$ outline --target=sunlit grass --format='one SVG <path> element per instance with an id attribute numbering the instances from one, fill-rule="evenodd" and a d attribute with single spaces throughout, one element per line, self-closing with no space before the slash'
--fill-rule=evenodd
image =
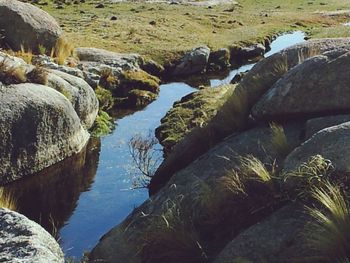
<path id="1" fill-rule="evenodd" d="M 284 129 L 281 125 L 279 125 L 276 123 L 272 123 L 270 124 L 271 134 L 271 143 L 272 147 L 277 153 L 280 157 L 285 157 L 291 151 L 291 147 L 288 142 Z"/>
<path id="2" fill-rule="evenodd" d="M 263 182 L 269 182 L 272 178 L 270 173 L 264 164 L 258 159 L 252 155 L 249 155 L 245 157 L 241 157 L 240 161 L 241 165 L 241 170 L 247 177 L 252 179 L 256 179 Z"/>
<path id="3" fill-rule="evenodd" d="M 17 206 L 16 205 L 16 201 L 14 197 L 9 193 L 5 191 L 3 187 L 0 187 L 0 208 L 6 208 L 12 210 L 16 210 Z"/>
<path id="4" fill-rule="evenodd" d="M 335 262 L 337 263 L 350 262 L 350 210 L 349 205 L 344 194 L 339 186 L 326 182 L 322 186 L 313 188 L 311 191 L 311 195 L 316 202 L 316 206 L 312 207 L 308 207 L 308 212 L 314 220 L 308 227 L 308 231 L 305 234 L 311 248 L 315 251 L 322 262 Z"/>

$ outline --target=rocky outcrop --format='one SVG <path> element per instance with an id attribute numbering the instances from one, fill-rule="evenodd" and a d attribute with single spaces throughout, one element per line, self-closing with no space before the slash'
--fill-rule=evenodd
<path id="1" fill-rule="evenodd" d="M 230 53 L 229 49 L 225 48 L 223 48 L 216 51 L 212 51 L 209 56 L 207 70 L 215 72 L 216 71 L 222 71 L 228 69 L 230 66 Z"/>
<path id="2" fill-rule="evenodd" d="M 238 67 L 237 66 L 241 65 L 246 62 L 252 60 L 258 60 L 262 58 L 265 53 L 266 49 L 264 45 L 263 45 L 259 43 L 258 44 L 254 44 L 246 47 L 236 46 L 231 48 L 230 51 L 230 63 L 234 66 Z"/>
<path id="3" fill-rule="evenodd" d="M 22 215 L 13 211 L 7 210 L 9 209 L 0 208 L 0 262 L 33 262 L 44 263 L 48 262 L 59 263 L 64 263 L 64 255 L 58 244 L 52 236 L 44 230 L 41 226 Z"/>
<path id="4" fill-rule="evenodd" d="M 0 0 L 0 29 L 4 30 L 5 41 L 13 50 L 20 50 L 22 45 L 26 49 L 37 50 L 40 45 L 44 46 L 47 50 L 51 50 L 55 46 L 58 39 L 61 35 L 62 31 L 54 18 L 47 13 L 35 6 L 15 0 Z"/>
<path id="5" fill-rule="evenodd" d="M 57 90 L 65 96 L 70 101 L 74 108 L 84 127 L 87 129 L 91 128 L 97 115 L 98 111 L 98 101 L 92 88 L 82 79 L 66 73 L 56 70 L 50 70 L 48 76 L 48 86 L 53 88 Z"/>
<path id="6" fill-rule="evenodd" d="M 179 61 L 170 74 L 173 77 L 181 76 L 183 77 L 201 73 L 205 71 L 209 58 L 210 54 L 210 50 L 208 47 L 204 46 L 200 46 L 200 47 L 195 48 L 185 54 L 185 56 Z"/>
<path id="7" fill-rule="evenodd" d="M 26 83 L 16 85 L 4 86 L 0 85 L 0 123 L 1 127 L 0 146 L 1 151 L 0 158 L 2 165 L 0 169 L 0 184 L 4 184 L 18 179 L 22 177 L 39 171 L 53 164 L 58 162 L 71 155 L 80 151 L 85 145 L 89 137 L 88 133 L 82 126 L 80 120 L 70 102 L 60 93 L 52 89 L 42 85 Z"/>
<path id="8" fill-rule="evenodd" d="M 273 263 L 288 262 L 296 262 L 304 258 L 312 256 L 310 251 L 307 247 L 305 240 L 303 240 L 303 234 L 305 226 L 310 220 L 302 205 L 298 204 L 292 204 L 282 208 L 274 213 L 263 221 L 251 227 L 244 231 L 236 237 L 222 250 L 214 261 L 214 263 L 228 263 L 251 262 L 269 262 Z"/>
<path id="9" fill-rule="evenodd" d="M 348 85 L 350 78 L 348 73 L 350 68 L 350 47 L 343 49 L 336 49 L 311 58 L 293 68 L 274 84 L 270 90 L 264 95 L 254 107 L 252 111 L 253 117 L 258 120 L 266 120 L 271 121 L 280 119 L 293 118 L 307 116 L 319 116 L 329 112 L 333 113 L 350 111 L 350 107 L 349 103 L 350 99 L 349 94 L 350 89 Z"/>
<path id="10" fill-rule="evenodd" d="M 261 202 L 265 203 L 266 193 L 260 186 L 254 184 L 251 189 L 256 195 L 251 195 L 248 199 L 240 194 L 234 196 L 231 204 L 230 198 L 223 198 L 215 209 L 210 205 L 201 212 L 199 202 L 210 194 L 210 200 L 216 200 L 216 194 L 222 195 L 225 190 L 220 187 L 219 181 L 234 170 L 238 171 L 241 164 L 239 158 L 248 154 L 252 154 L 266 164 L 277 155 L 276 149 L 271 144 L 271 138 L 272 134 L 270 128 L 257 128 L 228 138 L 184 169 L 175 174 L 164 188 L 138 208 L 122 223 L 113 229 L 104 236 L 90 254 L 90 262 L 97 262 L 101 260 L 107 262 L 142 262 L 140 253 L 133 253 L 143 245 L 141 241 L 155 231 L 163 231 L 152 225 L 152 219 L 164 215 L 167 220 L 169 206 L 176 204 L 176 209 L 186 209 L 189 204 L 193 217 L 185 216 L 181 221 L 185 226 L 189 226 L 192 219 L 200 225 L 200 230 L 204 236 L 215 232 L 216 238 L 213 244 L 209 242 L 207 246 L 223 246 L 225 242 L 241 229 L 253 224 L 260 213 L 252 215 L 250 211 Z M 292 146 L 299 143 L 298 139 L 300 130 L 289 129 L 295 131 L 287 135 Z M 220 219 L 226 218 L 220 213 L 228 213 L 229 223 Z M 248 190 L 250 183 L 242 178 L 242 182 L 245 182 Z M 208 215 L 207 221 L 201 221 Z M 157 263 L 166 261 L 153 261 Z M 264 213 L 264 209 L 259 212 Z"/>
<path id="11" fill-rule="evenodd" d="M 350 49 L 350 38 L 342 39 L 328 39 L 314 40 L 293 46 L 260 61 L 246 74 L 241 82 L 237 84 L 235 90 L 231 93 L 218 111 L 215 117 L 210 120 L 204 129 L 193 129 L 185 136 L 186 140 L 179 141 L 172 151 L 178 154 L 169 154 L 157 171 L 156 176 L 158 179 L 162 177 L 169 178 L 177 171 L 185 167 L 210 148 L 224 138 L 230 134 L 241 131 L 246 129 L 249 124 L 249 117 L 251 110 L 263 95 L 277 82 L 291 69 L 298 65 L 301 67 L 304 61 L 311 57 L 336 49 L 341 50 L 345 50 Z M 275 111 L 277 115 L 283 110 L 284 106 L 282 102 L 279 108 Z M 159 180 L 164 183 L 168 180 Z M 308 103 L 310 107 L 314 103 Z M 326 102 L 317 102 L 321 104 Z M 154 185 L 151 184 L 151 190 Z M 306 61 L 306 64 L 311 62 Z M 349 77 L 343 76 L 347 79 Z M 344 70 L 343 74 L 346 74 Z"/>

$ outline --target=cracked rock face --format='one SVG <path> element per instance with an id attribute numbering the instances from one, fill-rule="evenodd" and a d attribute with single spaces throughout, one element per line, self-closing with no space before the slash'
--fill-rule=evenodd
<path id="1" fill-rule="evenodd" d="M 41 45 L 45 46 L 47 50 L 51 50 L 55 45 L 62 32 L 60 27 L 54 18 L 44 11 L 30 4 L 21 2 L 16 0 L 0 0 L 0 28 L 5 30 L 5 41 L 10 45 L 12 49 L 20 50 L 22 44 L 25 48 L 29 48 L 35 50 Z"/>
<path id="2" fill-rule="evenodd" d="M 29 262 L 44 263 L 48 262 L 57 263 L 64 263 L 64 256 L 62 251 L 55 239 L 39 225 L 19 213 L 6 209 L 0 208 L 0 262 L 19 262 L 24 263 Z"/>

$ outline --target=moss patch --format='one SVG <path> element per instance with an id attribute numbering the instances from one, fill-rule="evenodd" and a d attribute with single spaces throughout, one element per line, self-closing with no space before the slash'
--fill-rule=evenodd
<path id="1" fill-rule="evenodd" d="M 113 131 L 114 125 L 112 117 L 110 117 L 108 113 L 104 111 L 100 110 L 99 111 L 98 116 L 97 116 L 93 125 L 91 129 L 91 135 L 94 137 L 100 137 L 106 135 L 107 135 Z"/>
<path id="2" fill-rule="evenodd" d="M 128 87 L 132 89 L 136 89 L 149 91 L 154 93 L 158 93 L 159 91 L 159 86 L 160 82 L 159 78 L 156 77 L 151 75 L 144 71 L 140 70 L 141 71 L 126 71 L 122 73 L 120 78 L 121 80 L 121 87 Z"/>
<path id="3" fill-rule="evenodd" d="M 184 97 L 179 101 L 175 103 L 173 107 L 161 121 L 161 125 L 156 130 L 156 136 L 165 147 L 169 149 L 181 140 L 195 127 L 204 127 L 217 113 L 219 108 L 222 106 L 226 99 L 225 94 L 235 86 L 232 85 L 226 85 L 215 88 L 206 88 L 197 92 L 192 93 Z"/>

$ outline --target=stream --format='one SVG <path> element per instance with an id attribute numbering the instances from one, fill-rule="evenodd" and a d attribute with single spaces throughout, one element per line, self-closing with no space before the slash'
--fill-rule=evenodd
<path id="1" fill-rule="evenodd" d="M 6 187 L 18 198 L 17 205 L 20 212 L 44 226 L 48 231 L 57 237 L 66 256 L 80 258 L 85 251 L 89 251 L 95 246 L 102 235 L 118 224 L 136 207 L 145 201 L 148 197 L 148 191 L 144 189 L 131 190 L 133 181 L 132 164 L 128 143 L 131 137 L 136 134 L 145 136 L 154 130 L 160 124 L 160 120 L 172 106 L 175 101 L 196 90 L 188 84 L 175 82 L 161 85 L 160 94 L 158 99 L 140 111 L 129 113 L 124 113 L 115 120 L 116 127 L 111 134 L 100 139 L 92 139 L 81 153 L 49 168 L 35 175 L 13 183 Z M 298 31 L 277 37 L 271 44 L 271 49 L 264 57 L 268 56 L 285 48 L 303 41 L 305 36 L 303 32 Z M 248 64 L 234 70 L 230 71 L 229 75 L 222 79 L 210 79 L 211 86 L 229 83 L 232 78 L 239 72 L 244 72 L 252 68 L 254 64 Z"/>

